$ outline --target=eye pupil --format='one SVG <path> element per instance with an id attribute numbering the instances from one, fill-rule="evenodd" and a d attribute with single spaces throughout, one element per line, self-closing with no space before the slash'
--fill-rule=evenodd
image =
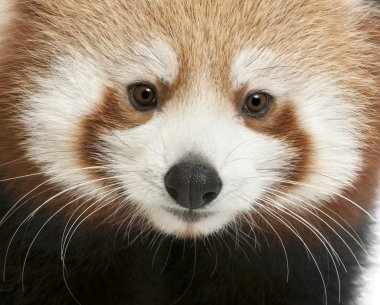
<path id="1" fill-rule="evenodd" d="M 141 96 L 144 100 L 148 100 L 150 98 L 151 94 L 150 90 L 148 89 L 144 90 L 141 94 Z"/>
<path id="2" fill-rule="evenodd" d="M 251 101 L 252 105 L 255 107 L 261 106 L 259 105 L 263 102 L 262 101 L 258 95 L 254 95 Z"/>

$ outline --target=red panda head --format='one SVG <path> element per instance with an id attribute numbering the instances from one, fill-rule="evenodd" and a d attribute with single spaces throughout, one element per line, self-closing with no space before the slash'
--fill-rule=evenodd
<path id="1" fill-rule="evenodd" d="M 276 1 L 271 3 L 260 1 L 92 1 L 90 9 L 86 1 L 47 1 L 18 1 L 11 5 L 12 19 L 4 23 L 0 62 L 0 118 L 2 123 L 0 157 L 2 175 L 9 189 L 38 208 L 45 206 L 70 214 L 77 208 L 88 212 L 88 216 L 104 218 L 119 214 L 128 219 L 125 224 L 152 228 L 181 237 L 206 235 L 234 225 L 280 222 L 301 225 L 300 217 L 311 222 L 336 221 L 335 215 L 357 221 L 368 207 L 376 182 L 378 138 L 380 128 L 378 22 L 371 15 L 371 8 L 357 1 Z"/>

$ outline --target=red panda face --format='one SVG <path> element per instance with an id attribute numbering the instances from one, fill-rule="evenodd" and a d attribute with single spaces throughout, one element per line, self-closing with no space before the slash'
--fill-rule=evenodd
<path id="1" fill-rule="evenodd" d="M 244 222 L 253 226 L 263 212 L 287 218 L 302 214 L 312 217 L 315 210 L 326 214 L 330 204 L 336 203 L 354 215 L 365 208 L 356 203 L 355 190 L 369 177 L 362 174 L 377 165 L 371 156 L 378 142 L 373 130 L 379 127 L 377 93 L 376 55 L 369 37 L 362 34 L 361 6 L 351 1 L 302 1 L 305 5 L 295 5 L 293 1 L 283 0 L 270 4 L 259 1 L 202 1 L 187 3 L 180 1 L 96 1 L 90 11 L 79 1 L 49 1 L 21 3 L 14 8 L 20 19 L 17 25 L 10 26 L 8 48 L 13 53 L 4 55 L 2 82 L 3 89 L 1 119 L 8 119 L 0 141 L 10 137 L 10 130 L 16 130 L 14 145 L 2 154 L 9 156 L 9 150 L 16 149 L 29 164 L 26 174 L 44 173 L 38 182 L 53 187 L 56 191 L 53 200 L 60 197 L 81 199 L 83 206 L 94 213 L 127 211 L 132 220 L 141 219 L 151 228 L 182 237 L 207 235 Z M 65 199 L 60 208 L 69 210 L 70 200 Z M 8 69 L 16 61 L 20 69 Z M 34 180 L 27 188 L 38 187 Z"/>

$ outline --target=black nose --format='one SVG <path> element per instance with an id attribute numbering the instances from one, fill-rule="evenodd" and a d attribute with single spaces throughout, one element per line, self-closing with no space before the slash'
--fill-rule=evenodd
<path id="1" fill-rule="evenodd" d="M 183 162 L 172 167 L 165 176 L 165 182 L 166 188 L 171 197 L 177 201 L 177 203 L 184 207 L 191 209 L 197 209 L 202 207 L 214 200 L 219 194 L 221 190 L 222 184 L 217 172 L 211 168 L 203 165 L 187 162 Z"/>

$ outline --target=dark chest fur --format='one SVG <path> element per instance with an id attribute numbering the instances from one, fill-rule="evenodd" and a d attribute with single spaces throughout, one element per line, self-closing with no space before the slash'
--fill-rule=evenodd
<path id="1" fill-rule="evenodd" d="M 68 220 L 58 214 L 43 229 L 31 247 L 23 270 L 25 256 L 36 234 L 51 214 L 42 210 L 17 231 L 10 246 L 5 267 L 5 281 L 0 282 L 0 305 L 62 305 L 77 304 L 73 297 L 82 305 L 158 305 L 180 304 L 219 305 L 227 304 L 243 305 L 322 305 L 325 301 L 322 276 L 326 286 L 329 305 L 336 305 L 339 301 L 338 270 L 341 286 L 341 304 L 349 304 L 354 292 L 353 281 L 359 268 L 353 253 L 361 260 L 362 252 L 358 244 L 349 237 L 342 235 L 352 252 L 334 233 L 327 237 L 342 261 L 335 266 L 328 252 L 322 243 L 309 245 L 312 256 L 297 237 L 285 241 L 289 270 L 289 275 L 284 251 L 271 232 L 263 232 L 256 235 L 256 244 L 252 233 L 238 236 L 232 231 L 219 236 L 196 241 L 190 240 L 185 241 L 146 233 L 132 232 L 127 236 L 116 228 L 110 231 L 107 224 L 82 225 L 73 236 L 65 257 L 65 269 L 61 259 L 61 244 L 63 231 Z M 3 272 L 5 256 L 11 237 L 29 212 L 21 209 L 1 226 L 0 243 L 0 265 Z M 6 203 L 0 203 L 0 217 L 10 208 Z"/>

